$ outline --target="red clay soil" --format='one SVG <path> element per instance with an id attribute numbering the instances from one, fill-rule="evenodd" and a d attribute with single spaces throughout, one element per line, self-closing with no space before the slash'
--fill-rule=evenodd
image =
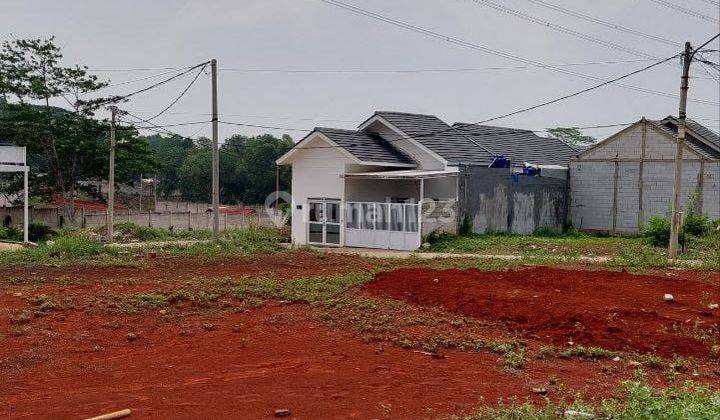
<path id="1" fill-rule="evenodd" d="M 327 254 L 319 255 L 308 252 L 278 252 L 269 254 L 259 254 L 221 259 L 204 260 L 200 258 L 159 255 L 154 259 L 138 257 L 145 264 L 139 267 L 129 266 L 110 267 L 85 265 L 79 266 L 37 266 L 28 267 L 20 266 L 0 267 L 0 286 L 3 280 L 18 279 L 28 279 L 28 283 L 51 282 L 58 279 L 87 281 L 91 282 L 119 280 L 134 282 L 157 281 L 183 279 L 196 277 L 211 278 L 231 277 L 236 278 L 264 275 L 271 275 L 277 278 L 293 278 L 318 275 L 327 275 L 345 273 L 369 267 L 368 263 L 364 262 L 358 257 L 336 254 Z"/>
<path id="2" fill-rule="evenodd" d="M 653 353 L 666 357 L 677 355 L 704 358 L 709 356 L 712 344 L 700 340 L 699 333 L 716 337 L 720 330 L 720 310 L 708 310 L 709 303 L 720 303 L 720 281 L 684 279 L 659 276 L 642 276 L 619 272 L 567 270 L 541 267 L 491 272 L 475 270 L 452 270 L 404 269 L 378 274 L 375 280 L 365 285 L 363 289 L 372 294 L 399 299 L 418 305 L 440 307 L 451 312 L 487 320 L 505 322 L 512 329 L 521 333 L 526 337 L 566 347 L 570 341 L 576 345 L 597 346 L 607 349 Z M 663 298 L 666 293 L 673 294 L 675 302 L 666 303 Z"/>
<path id="3" fill-rule="evenodd" d="M 468 411 L 480 404 L 494 404 L 501 398 L 513 396 L 541 401 L 531 388 L 546 385 L 550 376 L 558 379 L 570 389 L 599 397 L 612 395 L 625 373 L 608 374 L 601 364 L 567 360 L 534 361 L 519 373 L 505 372 L 496 354 L 449 352 L 443 360 L 396 347 L 365 343 L 348 333 L 329 329 L 312 322 L 307 305 L 273 306 L 250 312 L 199 316 L 181 320 L 164 318 L 155 312 L 129 317 L 73 311 L 52 314 L 32 322 L 32 331 L 28 336 L 6 338 L 0 351 L 0 416 L 6 418 L 77 419 L 130 407 L 135 418 L 272 418 L 275 409 L 290 409 L 294 418 L 316 419 L 363 418 L 427 418 Z M 137 340 L 127 340 L 128 333 L 136 334 Z"/>

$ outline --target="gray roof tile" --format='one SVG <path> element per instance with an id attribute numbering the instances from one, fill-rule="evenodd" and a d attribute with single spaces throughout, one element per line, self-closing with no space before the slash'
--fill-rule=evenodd
<path id="1" fill-rule="evenodd" d="M 690 119 L 686 119 L 686 124 L 688 129 L 698 136 L 688 133 L 686 136 L 686 142 L 687 146 L 704 157 L 714 159 L 720 159 L 720 138 L 714 132 L 700 124 Z M 677 136 L 677 120 L 674 116 L 669 116 L 664 119 L 659 121 L 652 121 L 656 126 L 674 136 Z"/>
<path id="2" fill-rule="evenodd" d="M 481 125 L 476 125 L 461 123 L 454 123 L 459 130 L 472 139 L 497 154 L 509 158 L 513 164 L 527 163 L 536 164 L 559 165 L 568 166 L 571 159 L 580 152 L 560 140 L 553 138 L 539 137 L 533 131 L 513 128 Z"/>
<path id="3" fill-rule="evenodd" d="M 359 131 L 320 127 L 316 127 L 314 131 L 319 132 L 331 139 L 334 142 L 360 160 L 367 162 L 377 162 L 397 164 L 413 164 L 414 162 L 379 136 Z"/>
<path id="4" fill-rule="evenodd" d="M 464 164 L 489 165 L 494 159 L 494 155 L 488 150 L 478 145 L 438 118 L 433 115 L 416 114 L 388 111 L 378 111 L 374 113 L 386 120 L 405 134 L 445 159 L 450 164 Z"/>

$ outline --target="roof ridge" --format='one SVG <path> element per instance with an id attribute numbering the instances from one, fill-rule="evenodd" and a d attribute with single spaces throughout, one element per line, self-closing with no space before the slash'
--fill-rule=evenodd
<path id="1" fill-rule="evenodd" d="M 388 114 L 395 114 L 404 115 L 417 116 L 432 117 L 441 121 L 443 120 L 433 114 L 414 113 L 401 111 L 376 110 L 373 115 Z"/>

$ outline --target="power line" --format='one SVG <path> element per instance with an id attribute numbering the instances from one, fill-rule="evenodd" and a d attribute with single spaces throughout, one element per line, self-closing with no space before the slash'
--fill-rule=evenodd
<path id="1" fill-rule="evenodd" d="M 178 102 L 193 85 L 198 79 L 205 69 L 207 64 L 200 67 L 196 75 L 180 94 L 169 104 L 159 112 L 148 119 L 148 120 L 152 120 L 162 115 Z"/>
<path id="2" fill-rule="evenodd" d="M 634 49 L 630 48 L 577 31 L 570 28 L 537 18 L 529 14 L 509 8 L 488 0 L 471 0 L 476 4 L 485 6 L 496 10 L 551 29 L 574 36 L 578 38 L 598 44 L 603 46 L 646 58 L 657 59 L 656 57 Z"/>
<path id="3" fill-rule="evenodd" d="M 662 0 L 650 0 L 650 1 L 668 8 L 702 20 L 714 23 L 720 23 L 720 20 L 706 15 L 702 13 L 677 5 L 668 1 Z"/>
<path id="4" fill-rule="evenodd" d="M 529 14 L 509 8 L 489 0 L 472 0 L 475 4 L 488 7 L 539 25 L 543 27 L 552 29 L 594 43 L 631 54 L 655 60 L 659 59 L 657 56 L 619 44 L 607 41 L 567 27 L 543 20 Z M 677 47 L 681 46 L 681 44 L 662 38 L 649 35 L 607 22 L 596 19 L 586 15 L 575 12 L 537 0 L 527 0 L 532 2 L 574 16 L 623 31 L 638 35 L 655 40 L 659 40 L 664 43 Z M 717 80 L 711 73 L 710 75 L 711 80 Z"/>
<path id="5" fill-rule="evenodd" d="M 503 66 L 481 67 L 452 68 L 386 69 L 304 69 L 282 68 L 240 68 L 230 67 L 220 68 L 219 70 L 223 71 L 247 73 L 278 73 L 301 74 L 374 74 L 397 73 L 401 74 L 412 73 L 436 73 L 459 72 L 496 71 L 523 69 L 532 69 L 544 66 L 532 65 L 534 66 Z M 646 61 L 653 61 L 649 59 L 617 60 L 597 61 L 569 63 L 556 63 L 551 65 L 559 67 L 567 67 L 597 65 L 620 64 L 641 62 Z"/>
<path id="6" fill-rule="evenodd" d="M 281 127 L 275 126 L 260 125 L 244 123 L 231 122 L 219 120 L 220 123 L 228 125 L 247 127 L 256 128 L 273 129 L 277 130 L 298 131 L 306 132 L 311 131 L 306 128 Z"/>
<path id="7" fill-rule="evenodd" d="M 713 0 L 699 0 L 707 4 L 709 4 L 715 6 L 720 6 L 720 2 Z"/>
<path id="8" fill-rule="evenodd" d="M 542 103 L 521 109 L 484 120 L 471 125 L 481 124 L 500 119 L 519 114 L 565 100 L 597 89 L 642 72 L 664 63 L 677 57 L 677 54 L 642 68 L 615 78 L 579 91 L 574 92 Z"/>
<path id="9" fill-rule="evenodd" d="M 580 78 L 597 82 L 605 81 L 601 78 L 565 69 L 557 66 L 536 61 L 505 52 L 496 50 L 474 43 L 462 40 L 458 38 L 442 34 L 391 18 L 335 0 L 318 0 L 327 4 L 344 9 L 353 13 L 365 16 L 408 30 L 422 34 L 428 37 L 435 38 L 450 43 L 512 60 L 522 62 L 537 67 L 551 69 L 556 72 Z M 678 95 L 616 82 L 615 85 L 629 89 L 659 96 L 677 99 Z M 693 102 L 716 106 L 720 104 L 717 102 L 699 99 L 692 99 Z"/>
<path id="10" fill-rule="evenodd" d="M 593 23 L 623 32 L 648 39 L 678 48 L 682 47 L 682 43 L 658 36 L 649 34 L 639 31 L 617 24 L 599 19 L 574 10 L 572 10 L 541 0 L 527 0 L 527 1 L 546 8 Z"/>
<path id="11" fill-rule="evenodd" d="M 189 68 L 171 77 L 139 90 L 130 93 L 125 95 L 113 97 L 99 103 L 98 106 L 116 102 L 123 101 L 133 96 L 140 94 L 158 87 L 178 78 L 196 69 L 196 68 L 204 66 L 208 64 L 208 62 L 204 62 Z"/>
<path id="12" fill-rule="evenodd" d="M 173 73 L 178 70 L 174 70 L 166 71 L 161 73 L 148 76 L 116 83 L 112 83 L 107 85 L 102 88 L 103 89 L 125 85 L 139 82 L 161 77 L 165 75 Z"/>

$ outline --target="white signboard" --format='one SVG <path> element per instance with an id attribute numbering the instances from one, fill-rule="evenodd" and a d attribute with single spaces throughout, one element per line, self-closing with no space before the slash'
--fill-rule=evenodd
<path id="1" fill-rule="evenodd" d="M 11 146 L 6 146 L 0 145 L 0 165 L 25 165 L 25 147 Z"/>

